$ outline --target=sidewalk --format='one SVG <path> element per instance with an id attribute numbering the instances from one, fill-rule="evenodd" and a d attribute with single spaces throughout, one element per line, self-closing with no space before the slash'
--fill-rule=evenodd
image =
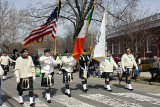
<path id="1" fill-rule="evenodd" d="M 142 72 L 140 73 L 141 79 L 137 81 L 132 80 L 134 81 L 133 82 L 141 83 L 148 84 L 149 84 L 149 79 L 150 81 L 151 76 L 150 72 Z M 158 82 L 152 82 L 152 85 L 156 85 L 160 86 L 160 83 Z"/>
<path id="2" fill-rule="evenodd" d="M 140 75 L 142 77 L 146 77 L 151 78 L 151 76 L 150 72 L 141 72 Z"/>

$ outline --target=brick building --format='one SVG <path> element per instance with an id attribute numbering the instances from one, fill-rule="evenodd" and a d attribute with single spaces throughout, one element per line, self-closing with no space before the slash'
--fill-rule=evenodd
<path id="1" fill-rule="evenodd" d="M 133 23 L 131 23 L 129 27 L 124 25 L 119 27 L 119 29 L 117 30 L 110 30 L 107 37 L 107 48 L 111 50 L 112 55 L 117 58 L 120 59 L 121 57 L 125 52 L 126 48 L 130 47 L 134 56 L 137 52 L 140 55 L 143 60 L 151 60 L 153 56 L 158 56 L 159 59 L 160 57 L 160 14 L 156 14 L 154 15 L 137 21 Z"/>

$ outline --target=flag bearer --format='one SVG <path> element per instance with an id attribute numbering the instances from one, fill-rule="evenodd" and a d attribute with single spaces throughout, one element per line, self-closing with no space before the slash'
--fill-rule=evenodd
<path id="1" fill-rule="evenodd" d="M 73 68 L 76 64 L 76 62 L 72 56 L 70 56 L 70 54 L 69 50 L 65 50 L 65 52 L 64 52 L 66 55 L 62 57 L 62 61 L 63 67 L 62 65 L 63 79 L 63 83 L 65 83 L 65 94 L 67 94 L 69 98 L 70 96 L 71 98 L 71 94 L 69 86 L 70 82 L 73 80 L 73 76 L 72 71 L 73 73 Z"/>
<path id="2" fill-rule="evenodd" d="M 90 61 L 88 60 L 90 60 L 88 55 L 87 54 L 87 50 L 84 49 L 84 53 L 82 54 L 81 55 L 79 59 L 80 69 L 79 76 L 82 80 L 82 83 L 84 92 L 87 92 L 88 91 L 87 84 L 87 79 L 89 76 L 88 67 L 90 63 Z"/>
<path id="3" fill-rule="evenodd" d="M 104 89 L 107 89 L 108 91 L 112 91 L 112 90 L 109 83 L 110 82 L 109 77 L 110 77 L 110 73 L 114 72 L 113 71 L 114 66 L 117 70 L 117 66 L 118 67 L 111 55 L 110 51 L 108 49 L 107 51 L 106 64 L 107 65 L 104 65 L 100 64 L 100 67 L 102 71 L 103 71 L 105 75 L 104 74 L 105 78 L 105 84 Z"/>

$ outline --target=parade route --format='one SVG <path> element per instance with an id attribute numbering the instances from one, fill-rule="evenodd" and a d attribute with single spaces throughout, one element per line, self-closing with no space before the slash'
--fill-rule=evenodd
<path id="1" fill-rule="evenodd" d="M 156 85 L 152 85 L 134 82 L 132 82 L 132 86 L 135 90 L 131 91 L 124 89 L 124 80 L 119 86 L 119 82 L 115 80 L 111 81 L 110 83 L 113 91 L 111 92 L 108 91 L 103 89 L 104 82 L 103 78 L 94 77 L 90 77 L 88 80 L 88 87 L 89 91 L 85 94 L 82 90 L 81 79 L 79 79 L 79 77 L 78 72 L 74 73 L 74 77 L 73 82 L 72 81 L 70 86 L 71 90 L 71 93 L 72 97 L 69 97 L 64 94 L 64 85 L 62 82 L 62 75 L 59 75 L 57 70 L 55 70 L 54 79 L 54 85 L 51 92 L 52 103 L 49 104 L 44 97 L 44 89 L 40 87 L 41 79 L 41 77 L 37 77 L 34 83 L 35 105 L 35 107 L 87 107 L 137 107 L 151 107 L 149 106 L 159 107 L 160 103 L 159 98 L 160 100 L 160 87 Z M 19 104 L 19 97 L 16 88 L 17 84 L 12 69 L 8 74 L 8 79 L 4 81 L 2 81 L 1 91 L 2 95 L 2 107 L 19 107 L 23 106 Z M 26 91 L 23 96 L 24 102 L 24 103 L 23 107 L 29 107 L 29 100 L 28 91 Z"/>

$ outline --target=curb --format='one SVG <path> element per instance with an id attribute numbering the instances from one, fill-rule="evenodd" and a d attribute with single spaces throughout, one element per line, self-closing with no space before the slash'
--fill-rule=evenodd
<path id="1" fill-rule="evenodd" d="M 147 84 L 150 85 L 150 82 L 140 80 L 136 81 L 133 79 L 132 78 L 132 82 L 139 83 Z M 160 86 L 160 83 L 156 82 L 152 82 L 152 85 Z"/>

